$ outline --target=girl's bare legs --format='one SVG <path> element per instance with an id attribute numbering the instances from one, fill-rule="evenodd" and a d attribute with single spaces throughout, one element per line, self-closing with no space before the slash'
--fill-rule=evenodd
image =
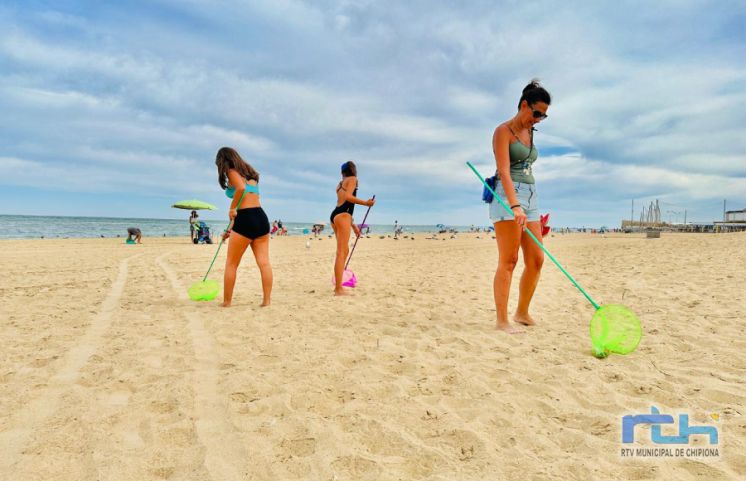
<path id="1" fill-rule="evenodd" d="M 255 239 L 251 243 L 251 247 L 258 267 L 260 271 L 263 294 L 263 300 L 261 304 L 261 307 L 269 306 L 273 281 L 273 273 L 269 258 L 269 234 Z"/>
<path id="2" fill-rule="evenodd" d="M 342 287 L 344 267 L 349 251 L 349 242 L 352 225 L 352 218 L 350 214 L 346 213 L 340 213 L 334 217 L 333 227 L 337 242 L 337 248 L 334 268 L 335 284 L 335 295 L 348 295 L 348 292 Z"/>
<path id="3" fill-rule="evenodd" d="M 232 296 L 236 278 L 237 268 L 246 249 L 251 242 L 249 239 L 235 232 L 231 232 L 229 240 L 227 256 L 224 277 L 224 300 L 222 304 L 223 307 L 230 307 L 232 300 Z"/>
<path id="4" fill-rule="evenodd" d="M 512 333 L 522 332 L 522 330 L 511 325 L 508 319 L 508 300 L 513 271 L 517 262 L 522 231 L 520 226 L 512 220 L 494 222 L 494 227 L 498 246 L 499 256 L 498 265 L 494 279 L 493 287 L 497 318 L 497 329 Z"/>
<path id="5" fill-rule="evenodd" d="M 515 322 L 530 326 L 537 324 L 529 314 L 529 306 L 539 280 L 541 268 L 544 260 L 544 253 L 540 247 L 531 239 L 528 233 L 523 232 L 521 238 L 521 247 L 523 254 L 525 268 L 520 280 L 519 289 L 519 297 L 518 306 L 513 319 Z M 539 241 L 542 241 L 541 228 L 540 222 L 528 222 L 527 227 Z"/>

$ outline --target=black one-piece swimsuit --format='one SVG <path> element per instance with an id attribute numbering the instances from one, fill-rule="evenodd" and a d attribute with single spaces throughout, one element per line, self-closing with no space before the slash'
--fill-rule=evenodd
<path id="1" fill-rule="evenodd" d="M 332 212 L 330 218 L 331 223 L 334 224 L 334 219 L 338 214 L 343 213 L 348 213 L 352 216 L 354 209 L 355 204 L 349 201 L 345 201 L 344 203 L 336 207 Z M 353 192 L 353 196 L 357 196 L 357 186 Z"/>

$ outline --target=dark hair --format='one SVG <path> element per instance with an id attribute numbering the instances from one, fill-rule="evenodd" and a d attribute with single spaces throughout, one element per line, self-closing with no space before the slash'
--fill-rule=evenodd
<path id="1" fill-rule="evenodd" d="M 524 88 L 518 104 L 518 110 L 521 104 L 525 99 L 529 106 L 533 105 L 538 102 L 543 102 L 550 106 L 551 102 L 551 97 L 548 91 L 541 86 L 538 79 L 532 79 L 532 81 Z"/>
<path id="2" fill-rule="evenodd" d="M 341 172 L 343 176 L 344 177 L 357 176 L 357 171 L 356 166 L 353 161 L 348 161 L 341 165 Z"/>
<path id="3" fill-rule="evenodd" d="M 236 170 L 244 179 L 249 180 L 259 181 L 259 174 L 251 165 L 244 161 L 235 149 L 228 147 L 222 147 L 217 151 L 215 163 L 218 169 L 218 178 L 221 188 L 226 189 L 229 184 L 228 179 L 228 171 L 232 169 Z"/>

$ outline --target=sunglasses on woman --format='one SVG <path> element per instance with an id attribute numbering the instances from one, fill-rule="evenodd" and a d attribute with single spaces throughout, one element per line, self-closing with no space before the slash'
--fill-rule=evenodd
<path id="1" fill-rule="evenodd" d="M 540 111 L 532 109 L 532 114 L 534 119 L 540 119 L 542 120 L 547 118 L 549 116 L 548 115 Z"/>

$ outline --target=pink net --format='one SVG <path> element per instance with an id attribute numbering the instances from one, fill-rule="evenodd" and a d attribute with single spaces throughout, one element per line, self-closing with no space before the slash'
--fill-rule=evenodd
<path id="1" fill-rule="evenodd" d="M 356 287 L 357 281 L 355 274 L 349 269 L 345 269 L 343 273 L 342 284 L 343 287 L 349 287 L 353 288 Z M 332 280 L 332 284 L 335 284 L 335 278 L 333 275 Z"/>

